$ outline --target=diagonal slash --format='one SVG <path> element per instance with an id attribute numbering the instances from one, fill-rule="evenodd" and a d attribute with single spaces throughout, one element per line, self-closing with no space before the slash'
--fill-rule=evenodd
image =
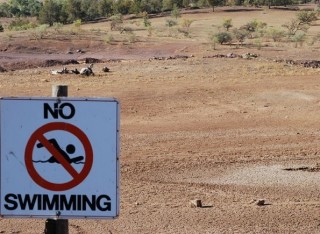
<path id="1" fill-rule="evenodd" d="M 38 141 L 44 145 L 45 147 L 56 159 L 67 171 L 73 178 L 76 178 L 79 174 L 71 165 L 61 154 L 44 136 L 43 134 L 39 134 L 38 137 Z"/>

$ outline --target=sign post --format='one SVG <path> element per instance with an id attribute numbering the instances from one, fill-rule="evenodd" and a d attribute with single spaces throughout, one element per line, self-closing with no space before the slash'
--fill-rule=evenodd
<path id="1" fill-rule="evenodd" d="M 0 216 L 5 217 L 11 217 L 46 218 L 45 233 L 50 234 L 56 233 L 63 234 L 68 233 L 68 218 L 78 218 L 113 219 L 119 216 L 119 135 L 120 124 L 119 115 L 120 110 L 118 101 L 112 98 L 68 98 L 67 86 L 54 86 L 53 91 L 53 97 L 0 98 Z"/>
<path id="2" fill-rule="evenodd" d="M 68 219 L 59 219 L 59 215 L 58 217 L 54 219 L 50 218 L 46 220 L 45 224 L 45 228 L 44 233 L 47 234 L 60 234 L 58 233 L 64 234 L 68 234 L 69 232 L 68 223 Z M 68 86 L 62 85 L 53 85 L 52 88 L 52 97 L 68 97 Z"/>

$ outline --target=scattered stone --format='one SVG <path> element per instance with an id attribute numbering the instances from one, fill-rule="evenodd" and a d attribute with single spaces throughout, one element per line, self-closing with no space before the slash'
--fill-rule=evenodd
<path id="1" fill-rule="evenodd" d="M 80 71 L 80 75 L 85 75 L 87 76 L 94 75 L 92 68 L 93 68 L 93 64 L 91 63 L 88 67 L 82 68 Z"/>
<path id="2" fill-rule="evenodd" d="M 80 49 L 79 49 L 75 51 L 78 53 L 84 53 L 86 52 Z"/>
<path id="3" fill-rule="evenodd" d="M 7 70 L 0 66 L 0 72 L 2 73 L 3 72 L 7 72 Z"/>
<path id="4" fill-rule="evenodd" d="M 265 204 L 265 200 L 263 199 L 259 199 L 254 203 L 258 206 L 264 206 Z"/>
<path id="5" fill-rule="evenodd" d="M 238 56 L 238 55 L 233 53 L 229 53 L 225 56 L 228 58 L 237 58 Z"/>
<path id="6" fill-rule="evenodd" d="M 257 54 L 251 53 L 246 53 L 242 55 L 240 55 L 232 53 L 229 53 L 225 55 L 223 54 L 218 54 L 206 56 L 202 57 L 205 58 L 239 58 L 250 59 L 257 58 L 258 56 Z"/>
<path id="7" fill-rule="evenodd" d="M 80 73 L 77 68 L 69 70 L 65 67 L 64 67 L 60 70 L 51 70 L 51 74 L 55 75 L 60 74 L 80 74 Z"/>
<path id="8" fill-rule="evenodd" d="M 252 200 L 248 203 L 253 204 L 254 204 L 258 206 L 262 206 L 266 205 L 266 203 L 264 199 L 260 199 L 256 200 L 258 199 L 254 199 Z"/>
<path id="9" fill-rule="evenodd" d="M 283 62 L 287 65 L 291 65 L 302 66 L 308 68 L 320 68 L 320 60 L 300 60 L 284 59 L 281 59 L 277 60 L 273 60 L 278 63 L 283 63 Z"/>
<path id="10" fill-rule="evenodd" d="M 70 70 L 72 74 L 80 74 L 80 73 L 77 68 Z"/>
<path id="11" fill-rule="evenodd" d="M 195 200 L 191 200 L 190 203 L 191 208 L 193 208 L 202 207 L 202 203 L 201 200 L 197 199 Z"/>
<path id="12" fill-rule="evenodd" d="M 251 53 L 246 53 L 242 55 L 242 58 L 247 59 L 251 59 L 256 58 L 259 56 L 257 54 Z"/>
<path id="13" fill-rule="evenodd" d="M 109 72 L 111 70 L 106 66 L 105 65 L 102 69 L 103 72 Z"/>
<path id="14" fill-rule="evenodd" d="M 174 55 L 176 56 L 161 57 L 157 57 L 155 56 L 150 59 L 149 58 L 149 62 L 151 60 L 167 60 L 182 59 L 187 59 L 195 56 L 193 55 L 189 56 L 185 55 Z"/>
<path id="15" fill-rule="evenodd" d="M 64 67 L 60 70 L 51 70 L 51 74 L 55 75 L 60 74 L 68 74 L 69 71 L 68 70 L 66 67 Z"/>

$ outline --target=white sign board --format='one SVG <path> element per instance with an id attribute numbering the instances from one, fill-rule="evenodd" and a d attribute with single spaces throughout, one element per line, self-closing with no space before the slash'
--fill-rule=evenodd
<path id="1" fill-rule="evenodd" d="M 30 98 L 0 98 L 0 118 L 1 122 L 0 129 L 1 133 L 0 138 L 1 156 L 0 165 L 0 215 L 16 217 L 79 218 L 116 218 L 119 212 L 119 103 L 114 99 Z"/>

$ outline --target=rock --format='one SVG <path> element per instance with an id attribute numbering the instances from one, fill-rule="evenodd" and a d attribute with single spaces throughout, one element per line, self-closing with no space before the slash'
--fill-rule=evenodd
<path id="1" fill-rule="evenodd" d="M 109 72 L 111 70 L 106 66 L 105 65 L 102 69 L 103 72 Z"/>
<path id="2" fill-rule="evenodd" d="M 190 203 L 191 208 L 193 208 L 202 207 L 202 203 L 201 200 L 197 199 L 195 200 L 191 200 Z"/>
<path id="3" fill-rule="evenodd" d="M 265 204 L 265 200 L 263 199 L 259 199 L 254 203 L 258 206 L 264 206 Z"/>
<path id="4" fill-rule="evenodd" d="M 251 53 L 246 53 L 242 55 L 242 58 L 249 59 L 256 58 L 259 56 L 257 54 Z"/>
<path id="5" fill-rule="evenodd" d="M 0 72 L 2 73 L 3 72 L 7 72 L 7 70 L 0 66 Z"/>

